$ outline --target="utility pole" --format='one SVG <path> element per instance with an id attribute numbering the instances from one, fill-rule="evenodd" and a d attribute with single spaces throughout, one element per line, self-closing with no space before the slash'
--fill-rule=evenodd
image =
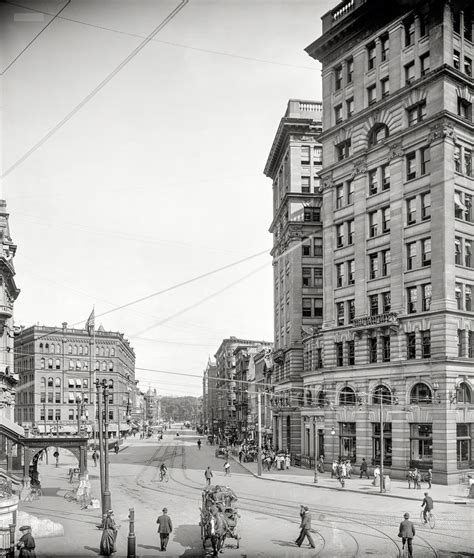
<path id="1" fill-rule="evenodd" d="M 381 388 L 379 392 L 380 412 L 380 493 L 384 492 L 384 448 L 383 427 L 384 427 L 383 420 L 383 393 Z"/>
<path id="2" fill-rule="evenodd" d="M 104 436 L 105 440 L 104 455 L 104 503 L 106 511 L 111 509 L 111 497 L 109 487 L 109 446 L 108 425 L 109 415 L 108 417 L 109 407 L 109 390 L 107 380 L 103 378 L 102 382 L 104 401 Z"/>
<path id="3" fill-rule="evenodd" d="M 257 456 L 258 472 L 258 476 L 262 476 L 262 458 L 261 447 L 262 443 L 261 430 L 261 392 L 257 387 L 258 416 L 257 426 L 258 428 L 258 449 Z"/>
<path id="4" fill-rule="evenodd" d="M 99 455 L 100 477 L 101 496 L 102 516 L 106 513 L 107 509 L 104 504 L 104 456 L 103 433 L 102 411 L 101 396 L 101 385 L 98 379 L 95 382 L 97 390 L 97 401 L 98 423 L 99 429 L 98 433 L 99 441 Z M 94 420 L 95 423 L 95 417 Z"/>

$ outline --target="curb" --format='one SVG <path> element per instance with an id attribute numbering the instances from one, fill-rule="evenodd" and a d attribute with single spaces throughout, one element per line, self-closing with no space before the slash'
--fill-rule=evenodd
<path id="1" fill-rule="evenodd" d="M 235 456 L 231 456 L 234 461 L 235 461 L 254 477 L 260 480 L 264 480 L 274 482 L 278 482 L 322 489 L 335 490 L 341 492 L 346 492 L 383 497 L 404 499 L 419 502 L 421 498 L 415 498 L 402 495 L 391 494 L 386 492 L 382 493 L 378 492 L 362 492 L 358 490 L 347 488 L 327 486 L 305 483 L 292 480 L 269 478 L 263 476 L 259 476 L 242 463 L 239 463 Z M 470 501 L 464 497 L 459 497 L 465 499 L 458 501 L 436 499 L 436 503 L 442 504 L 463 505 L 474 505 L 474 500 Z"/>

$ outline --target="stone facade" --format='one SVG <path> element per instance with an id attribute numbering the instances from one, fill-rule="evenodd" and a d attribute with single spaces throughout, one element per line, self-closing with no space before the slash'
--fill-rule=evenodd
<path id="1" fill-rule="evenodd" d="M 274 393 L 271 399 L 273 414 L 273 446 L 299 453 L 301 445 L 301 413 L 303 378 L 303 334 L 310 334 L 321 325 L 323 312 L 323 267 L 322 252 L 321 183 L 318 175 L 322 162 L 321 145 L 318 138 L 321 133 L 322 104 L 314 101 L 290 100 L 274 139 L 264 172 L 273 181 L 273 220 L 269 230 L 273 234 L 274 304 L 274 339 L 273 370 L 268 379 L 272 381 Z"/>
<path id="2" fill-rule="evenodd" d="M 474 261 L 472 250 L 474 228 L 472 151 L 473 147 L 472 88 L 473 32 L 471 2 L 395 2 L 382 11 L 374 0 L 352 0 L 341 3 L 323 17 L 323 35 L 305 50 L 323 63 L 323 153 L 324 305 L 324 317 L 321 330 L 305 338 L 304 416 L 311 427 L 311 436 L 302 446 L 303 455 L 324 455 L 327 463 L 337 456 L 380 463 L 380 412 L 384 413 L 384 466 L 393 476 L 404 477 L 407 467 L 433 468 L 434 482 L 457 483 L 459 469 L 472 469 L 474 426 L 474 316 L 473 311 Z"/>

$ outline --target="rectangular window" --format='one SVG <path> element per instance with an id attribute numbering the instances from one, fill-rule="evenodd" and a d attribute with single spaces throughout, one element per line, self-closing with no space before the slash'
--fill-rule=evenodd
<path id="1" fill-rule="evenodd" d="M 350 220 L 348 221 L 347 222 L 347 237 L 348 237 L 347 241 L 348 245 L 352 245 L 354 241 L 354 220 Z"/>
<path id="2" fill-rule="evenodd" d="M 430 193 L 426 193 L 421 195 L 421 219 L 424 220 L 429 220 L 431 217 L 431 197 Z"/>
<path id="3" fill-rule="evenodd" d="M 455 172 L 462 172 L 461 157 L 461 147 L 458 145 L 454 145 L 454 154 L 453 152 L 454 166 Z"/>
<path id="4" fill-rule="evenodd" d="M 348 274 L 348 285 L 353 285 L 355 282 L 355 260 L 350 260 L 347 262 Z"/>
<path id="5" fill-rule="evenodd" d="M 412 62 L 404 66 L 405 74 L 405 84 L 408 85 L 412 83 L 414 81 L 415 77 L 415 64 L 416 63 Z"/>
<path id="6" fill-rule="evenodd" d="M 370 254 L 369 257 L 369 277 L 370 279 L 374 279 L 378 277 L 378 254 L 376 253 L 374 254 Z"/>
<path id="7" fill-rule="evenodd" d="M 373 211 L 368 214 L 369 224 L 369 238 L 372 238 L 378 235 L 378 226 L 377 211 Z"/>
<path id="8" fill-rule="evenodd" d="M 339 161 L 349 157 L 350 155 L 351 140 L 344 140 L 346 141 L 339 143 L 336 147 L 337 158 Z"/>
<path id="9" fill-rule="evenodd" d="M 312 276 L 312 272 L 311 268 L 307 267 L 303 267 L 302 270 L 302 286 L 305 287 L 311 287 L 312 285 L 312 280 L 311 282 Z"/>
<path id="10" fill-rule="evenodd" d="M 389 56 L 389 36 L 390 35 L 386 34 L 380 38 L 381 46 L 381 61 L 383 62 L 388 60 Z"/>
<path id="11" fill-rule="evenodd" d="M 382 216 L 382 234 L 384 233 L 388 233 L 390 230 L 390 207 L 384 207 L 386 208 L 382 208 L 381 212 Z"/>
<path id="12" fill-rule="evenodd" d="M 464 174 L 470 177 L 472 177 L 472 152 L 469 148 L 464 148 L 463 155 L 464 170 Z"/>
<path id="13" fill-rule="evenodd" d="M 377 337 L 371 337 L 368 339 L 369 345 L 369 362 L 372 363 L 376 363 L 377 361 Z"/>
<path id="14" fill-rule="evenodd" d="M 343 70 L 341 65 L 340 65 L 336 67 L 334 71 L 335 75 L 335 90 L 337 91 L 341 89 L 342 85 L 342 74 Z"/>
<path id="15" fill-rule="evenodd" d="M 382 311 L 383 313 L 387 313 L 391 311 L 391 293 L 389 292 L 386 292 L 382 293 Z"/>
<path id="16" fill-rule="evenodd" d="M 463 344 L 464 330 L 458 328 L 457 333 L 457 356 L 462 358 L 463 354 Z"/>
<path id="17" fill-rule="evenodd" d="M 425 469 L 432 467 L 433 457 L 433 447 L 432 424 L 411 424 L 410 443 L 411 467 L 419 467 Z"/>
<path id="18" fill-rule="evenodd" d="M 416 242 L 410 242 L 412 243 L 407 243 L 407 270 L 411 270 L 415 268 L 416 264 Z"/>
<path id="19" fill-rule="evenodd" d="M 346 100 L 346 109 L 347 117 L 350 118 L 354 112 L 354 102 L 353 98 L 350 98 Z"/>
<path id="20" fill-rule="evenodd" d="M 458 98 L 458 115 L 469 120 L 471 119 L 472 111 L 472 103 L 462 98 Z"/>
<path id="21" fill-rule="evenodd" d="M 344 324 L 344 302 L 337 302 L 336 305 L 336 325 L 339 326 L 343 326 Z"/>
<path id="22" fill-rule="evenodd" d="M 55 409 L 55 419 L 56 421 L 60 421 L 61 419 L 61 410 L 59 409 Z"/>
<path id="23" fill-rule="evenodd" d="M 420 62 L 421 76 L 423 76 L 427 74 L 430 69 L 430 58 L 429 51 L 421 56 L 420 57 Z"/>
<path id="24" fill-rule="evenodd" d="M 369 304 L 370 314 L 371 316 L 375 316 L 379 314 L 378 299 L 378 295 L 376 294 L 374 295 L 370 295 L 369 298 Z"/>
<path id="25" fill-rule="evenodd" d="M 431 356 L 431 339 L 430 330 L 426 330 L 419 332 L 421 333 L 422 351 L 422 358 L 430 358 Z"/>
<path id="26" fill-rule="evenodd" d="M 406 47 L 410 46 L 414 43 L 415 29 L 414 18 L 412 17 L 404 21 L 405 46 Z"/>
<path id="27" fill-rule="evenodd" d="M 349 323 L 353 323 L 355 316 L 355 300 L 353 299 L 347 301 L 348 309 L 348 315 Z"/>
<path id="28" fill-rule="evenodd" d="M 468 358 L 474 358 L 474 332 L 470 331 L 468 333 Z"/>
<path id="29" fill-rule="evenodd" d="M 411 225 L 415 223 L 416 223 L 416 198 L 414 197 L 409 199 L 408 199 L 406 203 L 407 205 L 407 225 Z"/>
<path id="30" fill-rule="evenodd" d="M 384 191 L 389 189 L 390 187 L 390 164 L 386 164 L 381 167 L 382 183 L 382 190 Z"/>
<path id="31" fill-rule="evenodd" d="M 348 183 L 347 181 L 347 204 L 352 204 L 354 200 L 354 185 L 353 181 L 349 181 Z"/>
<path id="32" fill-rule="evenodd" d="M 356 425 L 355 421 L 350 423 L 339 423 L 339 451 L 338 453 L 342 461 L 348 460 L 355 464 L 356 460 Z"/>
<path id="33" fill-rule="evenodd" d="M 344 283 L 344 265 L 345 264 L 341 263 L 340 264 L 336 264 L 336 287 L 342 287 Z"/>
<path id="34" fill-rule="evenodd" d="M 323 286 L 322 268 L 317 267 L 319 268 L 314 268 L 314 277 L 313 286 L 318 288 L 322 288 Z"/>
<path id="35" fill-rule="evenodd" d="M 406 157 L 406 172 L 407 180 L 411 180 L 415 178 L 416 178 L 416 153 L 415 152 L 408 154 Z"/>
<path id="36" fill-rule="evenodd" d="M 457 306 L 458 311 L 463 309 L 462 302 L 462 286 L 460 283 L 456 283 L 455 286 L 455 294 Z"/>
<path id="37" fill-rule="evenodd" d="M 310 239 L 306 238 L 303 238 L 302 243 L 302 255 L 305 256 L 310 256 L 311 247 L 311 243 Z"/>
<path id="38" fill-rule="evenodd" d="M 315 298 L 314 301 L 313 312 L 314 310 L 314 317 L 322 317 L 323 315 L 323 299 L 321 298 Z"/>
<path id="39" fill-rule="evenodd" d="M 335 186 L 336 198 L 336 209 L 340 209 L 343 205 L 344 195 L 344 189 L 343 184 L 339 184 Z"/>
<path id="40" fill-rule="evenodd" d="M 312 304 L 312 300 L 309 298 L 303 298 L 302 301 L 302 316 L 305 317 L 311 317 Z"/>
<path id="41" fill-rule="evenodd" d="M 407 359 L 415 359 L 416 357 L 416 332 L 406 333 L 407 353 Z"/>
<path id="42" fill-rule="evenodd" d="M 316 368 L 323 368 L 322 351 L 322 349 L 321 348 L 317 348 L 316 359 Z"/>
<path id="43" fill-rule="evenodd" d="M 370 86 L 367 89 L 367 94 L 368 104 L 370 105 L 376 102 L 376 86 L 375 84 Z"/>
<path id="44" fill-rule="evenodd" d="M 389 362 L 390 360 L 390 353 L 391 355 L 390 348 L 390 337 L 389 335 L 385 335 L 381 337 L 382 341 L 382 361 L 385 362 Z"/>
<path id="45" fill-rule="evenodd" d="M 466 56 L 464 56 L 464 73 L 470 77 L 472 77 L 472 59 Z"/>
<path id="46" fill-rule="evenodd" d="M 456 50 L 454 50 L 453 53 L 453 64 L 454 68 L 460 70 L 460 52 Z"/>
<path id="47" fill-rule="evenodd" d="M 335 343 L 336 357 L 336 366 L 341 367 L 343 366 L 343 343 L 341 342 L 337 342 L 339 343 Z"/>
<path id="48" fill-rule="evenodd" d="M 464 301 L 465 299 L 464 309 L 467 311 L 472 311 L 472 285 L 466 284 L 464 287 Z"/>
<path id="49" fill-rule="evenodd" d="M 306 177 L 301 177 L 301 192 L 304 193 L 310 193 L 310 177 L 304 176 Z"/>
<path id="50" fill-rule="evenodd" d="M 430 26 L 429 25 L 429 14 L 425 13 L 427 14 L 420 14 L 419 16 L 419 20 L 420 38 L 422 38 L 428 35 Z"/>
<path id="51" fill-rule="evenodd" d="M 71 420 L 75 420 L 75 410 L 73 409 L 69 409 L 68 412 L 68 418 L 71 422 Z"/>
<path id="52" fill-rule="evenodd" d="M 384 448 L 383 455 L 383 464 L 386 466 L 392 466 L 392 424 L 385 422 L 383 425 L 383 444 Z M 380 427 L 380 423 L 372 423 L 372 457 L 373 455 L 372 463 L 378 466 L 381 462 L 381 453 L 380 449 L 381 445 Z"/>
<path id="53" fill-rule="evenodd" d="M 421 149 L 420 148 L 421 166 L 421 175 L 429 174 L 430 170 L 430 147 L 426 147 Z"/>
<path id="54" fill-rule="evenodd" d="M 371 43 L 367 46 L 368 62 L 368 70 L 372 70 L 375 66 L 376 56 L 376 47 L 375 43 Z"/>
<path id="55" fill-rule="evenodd" d="M 422 302 L 422 311 L 430 311 L 431 305 L 432 293 L 432 289 L 431 284 L 426 284 L 422 286 L 422 293 L 423 297 Z"/>
<path id="56" fill-rule="evenodd" d="M 409 126 L 412 126 L 426 119 L 426 101 L 423 101 L 407 109 L 408 123 Z"/>
<path id="57" fill-rule="evenodd" d="M 461 238 L 459 237 L 455 237 L 455 264 L 458 265 L 462 265 L 463 263 L 462 249 Z"/>
<path id="58" fill-rule="evenodd" d="M 426 267 L 431 265 L 431 238 L 421 240 L 422 266 Z"/>
<path id="59" fill-rule="evenodd" d="M 389 94 L 390 93 L 389 82 L 389 77 L 382 79 L 380 83 L 381 85 L 381 90 L 382 98 L 386 98 Z"/>
<path id="60" fill-rule="evenodd" d="M 354 340 L 351 340 L 346 342 L 347 351 L 348 365 L 350 366 L 355 364 L 355 345 Z"/>
<path id="61" fill-rule="evenodd" d="M 464 241 L 464 265 L 469 268 L 473 268 L 472 247 L 472 240 L 466 238 Z"/>
<path id="62" fill-rule="evenodd" d="M 336 225 L 336 247 L 339 248 L 343 246 L 344 244 L 344 224 L 338 224 L 340 225 Z"/>
<path id="63" fill-rule="evenodd" d="M 391 259 L 390 250 L 384 250 L 381 252 L 382 256 L 382 276 L 386 277 L 390 275 L 390 267 Z"/>
<path id="64" fill-rule="evenodd" d="M 407 289 L 407 313 L 410 314 L 416 313 L 417 309 L 417 287 L 415 286 L 416 287 L 411 287 Z"/>
<path id="65" fill-rule="evenodd" d="M 313 246 L 314 254 L 315 257 L 322 257 L 323 253 L 322 239 L 320 238 L 316 238 L 315 237 Z"/>
<path id="66" fill-rule="evenodd" d="M 303 217 L 305 222 L 319 222 L 320 220 L 320 208 L 316 207 L 304 207 L 304 212 Z"/>
<path id="67" fill-rule="evenodd" d="M 336 125 L 337 124 L 343 121 L 342 109 L 342 105 L 340 104 L 334 107 L 335 121 Z"/>
<path id="68" fill-rule="evenodd" d="M 49 421 L 53 421 L 53 409 L 48 409 L 47 412 L 48 417 L 47 420 Z"/>
<path id="69" fill-rule="evenodd" d="M 346 67 L 347 73 L 346 75 L 347 79 L 347 83 L 351 83 L 353 80 L 353 72 L 354 70 L 353 59 L 352 57 L 346 60 Z"/>
<path id="70" fill-rule="evenodd" d="M 301 163 L 304 165 L 309 165 L 310 163 L 310 147 L 308 146 L 301 146 Z"/>
<path id="71" fill-rule="evenodd" d="M 377 193 L 378 189 L 378 184 L 377 169 L 372 169 L 374 170 L 369 171 L 368 175 L 369 185 L 369 195 L 373 195 Z"/>

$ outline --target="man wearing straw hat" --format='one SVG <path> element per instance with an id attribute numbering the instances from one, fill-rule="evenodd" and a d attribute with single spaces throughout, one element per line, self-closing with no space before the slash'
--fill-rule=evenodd
<path id="1" fill-rule="evenodd" d="M 158 532 L 160 535 L 161 551 L 165 551 L 169 540 L 169 536 L 173 529 L 172 524 L 171 518 L 167 514 L 168 511 L 166 507 L 162 509 L 163 514 L 157 518 L 158 528 Z"/>

